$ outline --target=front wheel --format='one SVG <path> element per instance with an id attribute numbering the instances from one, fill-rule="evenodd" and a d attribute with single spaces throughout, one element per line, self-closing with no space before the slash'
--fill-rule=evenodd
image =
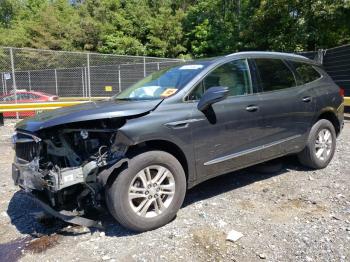
<path id="1" fill-rule="evenodd" d="M 178 160 L 173 156 L 168 153 L 161 151 L 150 151 L 137 155 L 129 160 L 128 167 L 119 174 L 111 186 L 106 189 L 106 200 L 109 211 L 120 224 L 129 229 L 140 232 L 154 229 L 163 226 L 172 220 L 181 206 L 185 197 L 186 187 L 186 180 L 184 171 Z"/>
<path id="2" fill-rule="evenodd" d="M 335 130 L 333 124 L 329 121 L 325 119 L 321 119 L 313 125 L 309 134 L 306 146 L 303 151 L 298 154 L 298 158 L 301 163 L 306 166 L 315 169 L 321 169 L 326 167 L 332 159 L 335 151 L 336 145 L 336 135 Z"/>

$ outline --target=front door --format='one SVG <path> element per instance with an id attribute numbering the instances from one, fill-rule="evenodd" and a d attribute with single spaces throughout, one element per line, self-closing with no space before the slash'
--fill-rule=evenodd
<path id="1" fill-rule="evenodd" d="M 211 108 L 205 114 L 196 108 L 193 109 L 192 118 L 199 120 L 191 124 L 193 139 L 197 172 L 199 181 L 240 168 L 260 160 L 259 146 L 264 142 L 261 139 L 263 135 L 263 118 L 259 108 L 259 100 L 258 95 L 252 93 L 252 88 L 248 64 L 244 58 L 243 60 L 234 60 L 218 67 L 206 76 L 197 86 L 189 97 L 195 103 L 208 88 L 215 86 L 224 86 L 229 88 L 230 92 L 229 97 L 223 101 L 213 104 Z"/>

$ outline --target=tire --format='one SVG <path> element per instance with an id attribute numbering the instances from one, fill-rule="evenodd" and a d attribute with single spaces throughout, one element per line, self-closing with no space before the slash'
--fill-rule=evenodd
<path id="1" fill-rule="evenodd" d="M 301 164 L 307 167 L 314 169 L 321 169 L 326 167 L 333 158 L 336 146 L 336 134 L 335 129 L 332 123 L 325 119 L 321 119 L 313 125 L 309 134 L 306 146 L 303 151 L 298 154 L 298 158 Z M 319 136 L 326 133 L 320 133 L 323 132 L 330 132 L 331 143 L 327 142 L 323 152 L 326 154 L 323 158 L 318 157 L 317 153 L 321 151 L 316 150 L 316 143 L 319 144 Z M 320 148 L 319 145 L 317 148 Z"/>
<path id="2" fill-rule="evenodd" d="M 109 210 L 113 217 L 123 226 L 133 231 L 140 232 L 146 231 L 158 228 L 168 223 L 173 219 L 183 203 L 186 191 L 186 179 L 184 171 L 178 160 L 170 154 L 162 151 L 148 151 L 132 157 L 129 161 L 128 167 L 120 172 L 111 186 L 106 189 L 106 203 Z M 136 194 L 142 196 L 133 198 Z M 148 208 L 147 205 L 152 202 Z M 160 200 L 163 204 L 161 206 Z"/>

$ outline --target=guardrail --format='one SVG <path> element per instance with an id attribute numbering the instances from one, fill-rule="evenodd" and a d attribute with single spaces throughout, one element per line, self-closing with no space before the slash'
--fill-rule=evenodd
<path id="1" fill-rule="evenodd" d="M 350 108 L 350 97 L 344 97 L 344 104 L 345 106 L 349 106 Z"/>
<path id="2" fill-rule="evenodd" d="M 29 103 L 9 104 L 0 104 L 0 113 L 9 112 L 21 112 L 25 111 L 50 110 L 59 108 L 64 107 L 71 106 L 88 102 L 90 101 L 68 101 L 62 102 L 64 101 L 60 102 L 56 102 L 36 103 Z"/>
<path id="3" fill-rule="evenodd" d="M 110 98 L 111 97 L 59 97 L 58 101 L 74 101 L 72 102 L 77 101 L 95 101 L 102 100 Z"/>

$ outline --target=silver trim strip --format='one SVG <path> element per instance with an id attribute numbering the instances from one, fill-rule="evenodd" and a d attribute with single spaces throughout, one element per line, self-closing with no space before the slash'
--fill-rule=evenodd
<path id="1" fill-rule="evenodd" d="M 274 146 L 291 140 L 292 140 L 302 136 L 300 135 L 296 135 L 283 139 L 267 144 L 250 149 L 235 153 L 221 157 L 214 159 L 204 163 L 205 167 L 206 166 L 219 163 L 225 161 L 235 158 L 252 153 L 260 150 Z"/>

